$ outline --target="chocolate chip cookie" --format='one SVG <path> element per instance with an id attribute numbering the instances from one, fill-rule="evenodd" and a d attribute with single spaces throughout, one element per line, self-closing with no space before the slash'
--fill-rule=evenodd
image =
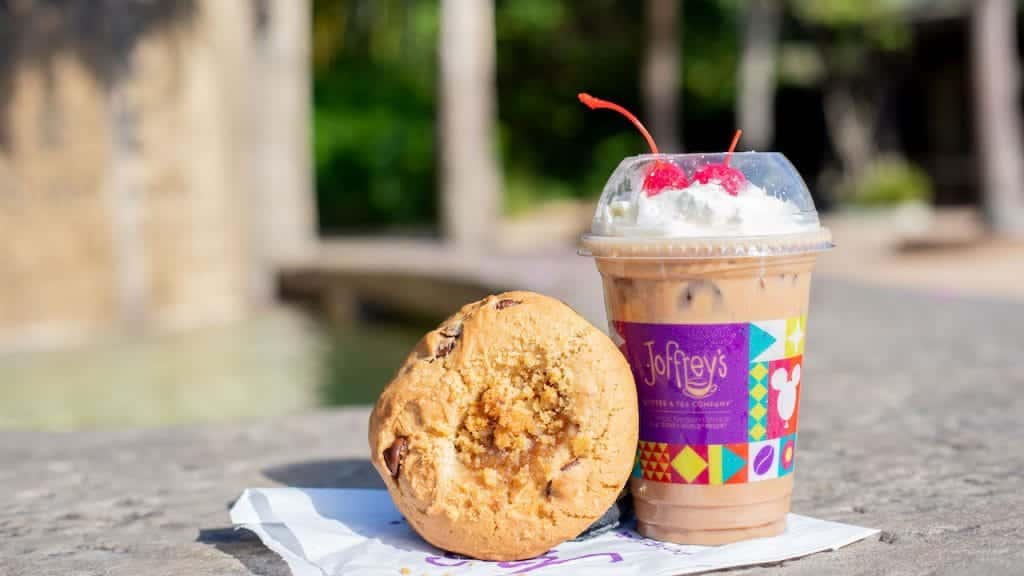
<path id="1" fill-rule="evenodd" d="M 370 419 L 369 440 L 373 464 L 382 476 L 395 503 L 418 533 L 440 548 L 483 560 L 511 560 L 533 557 L 582 532 L 608 509 L 626 482 L 634 460 L 638 433 L 637 398 L 629 365 L 611 340 L 564 304 L 547 296 L 526 292 L 508 292 L 469 304 L 421 340 L 378 400 Z"/>

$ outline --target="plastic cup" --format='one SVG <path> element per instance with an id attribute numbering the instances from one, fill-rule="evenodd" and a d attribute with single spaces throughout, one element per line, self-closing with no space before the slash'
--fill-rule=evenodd
<path id="1" fill-rule="evenodd" d="M 594 257 L 602 278 L 610 331 L 634 371 L 640 406 L 640 440 L 631 481 L 640 533 L 647 537 L 683 544 L 713 545 L 783 533 L 792 495 L 809 289 L 816 255 L 831 246 L 829 231 L 820 226 L 808 189 L 789 161 L 779 154 L 734 153 L 730 163 L 770 196 L 785 202 L 785 219 L 774 234 L 757 223 L 721 220 L 715 225 L 681 227 L 647 227 L 634 223 L 643 177 L 655 162 L 673 162 L 691 174 L 703 165 L 724 160 L 722 155 L 649 155 L 626 158 L 609 181 L 600 200 L 591 233 L 583 237 L 581 253 Z"/>

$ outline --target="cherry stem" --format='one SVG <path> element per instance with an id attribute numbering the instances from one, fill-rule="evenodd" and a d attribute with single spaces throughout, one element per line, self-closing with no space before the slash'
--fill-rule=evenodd
<path id="1" fill-rule="evenodd" d="M 611 102 L 594 97 L 586 93 L 578 93 L 579 100 L 590 109 L 607 109 L 615 111 L 626 117 L 641 133 L 646 140 L 653 154 L 659 154 L 658 148 L 654 140 L 650 134 L 640 121 L 631 113 L 621 106 Z"/>
<path id="2" fill-rule="evenodd" d="M 738 129 L 735 133 L 730 145 L 723 163 L 726 166 L 728 166 L 732 155 L 735 149 L 742 134 L 742 130 Z"/>

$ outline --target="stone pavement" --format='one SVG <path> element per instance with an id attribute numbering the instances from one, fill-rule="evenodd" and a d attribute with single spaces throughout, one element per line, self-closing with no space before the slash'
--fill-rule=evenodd
<path id="1" fill-rule="evenodd" d="M 1018 357 L 1024 336 L 1024 305 L 863 287 L 836 280 L 816 281 L 809 330 L 807 382 L 801 409 L 801 436 L 794 510 L 803 514 L 881 528 L 883 535 L 841 550 L 773 566 L 738 571 L 744 574 L 1019 574 L 1024 561 L 1024 452 L 1024 366 Z M 0 432 L 0 572 L 3 576 L 188 574 L 193 575 L 287 574 L 286 566 L 249 534 L 230 531 L 226 507 L 245 487 L 278 485 L 380 487 L 366 459 L 366 408 L 308 413 L 257 423 L 160 429 L 66 433 Z"/>

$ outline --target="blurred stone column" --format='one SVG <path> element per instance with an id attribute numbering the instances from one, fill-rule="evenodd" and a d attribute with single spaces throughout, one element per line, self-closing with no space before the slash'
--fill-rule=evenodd
<path id="1" fill-rule="evenodd" d="M 442 0 L 440 49 L 441 93 L 440 103 L 442 166 L 441 187 L 442 219 L 446 239 L 462 252 L 483 252 L 494 244 L 494 234 L 501 205 L 502 193 L 494 140 L 496 115 L 494 6 L 492 0 Z"/>
<path id="2" fill-rule="evenodd" d="M 252 230 L 253 282 L 258 300 L 267 301 L 272 298 L 274 273 L 282 266 L 293 265 L 309 256 L 316 238 L 314 218 L 310 123 L 312 118 L 311 103 L 311 4 L 304 0 L 253 0 L 251 17 L 253 38 L 251 72 L 251 86 L 248 116 L 251 126 L 252 161 L 248 166 L 252 173 L 253 201 L 258 205 Z"/>
<path id="3" fill-rule="evenodd" d="M 135 331 L 143 328 L 151 311 L 149 277 L 144 228 L 146 205 L 143 180 L 145 176 L 144 161 L 138 135 L 140 110 L 137 104 L 138 99 L 128 82 L 118 82 L 109 89 L 105 102 L 110 133 L 109 184 L 105 192 L 110 216 L 110 233 L 113 240 L 117 293 L 116 300 L 120 320 L 124 328 Z M 119 22 L 115 20 L 106 24 L 114 28 Z M 124 72 L 127 77 L 131 75 L 131 69 Z M 129 68 L 132 64 L 130 60 L 124 64 Z"/>
<path id="4" fill-rule="evenodd" d="M 743 129 L 743 136 L 748 148 L 767 151 L 774 142 L 774 124 L 777 56 L 781 19 L 781 6 L 778 0 L 749 0 L 746 5 L 741 32 L 742 42 L 738 74 L 737 99 L 737 127 Z"/>
<path id="5" fill-rule="evenodd" d="M 302 257 L 313 237 L 309 126 L 309 2 L 296 0 L 163 0 L 159 2 L 97 1 L 82 9 L 65 9 L 64 2 L 13 2 L 0 20 L 0 280 L 0 347 L 57 346 L 115 332 L 144 333 L 228 323 L 243 319 L 270 301 L 276 267 Z"/>
<path id="6" fill-rule="evenodd" d="M 657 141 L 662 152 L 681 152 L 681 144 L 679 136 L 679 104 L 681 88 L 680 77 L 681 59 L 680 54 L 682 49 L 679 22 L 682 3 L 675 0 L 648 0 L 646 4 L 647 31 L 647 46 L 643 71 L 643 90 L 646 111 L 653 136 Z"/>
<path id="7" fill-rule="evenodd" d="M 981 179 L 985 211 L 992 228 L 1001 234 L 1024 235 L 1024 145 L 1022 141 L 1020 103 L 1020 61 L 1017 51 L 1017 4 L 1015 0 L 977 0 L 974 4 L 972 23 L 972 55 L 975 91 L 975 104 Z"/>

